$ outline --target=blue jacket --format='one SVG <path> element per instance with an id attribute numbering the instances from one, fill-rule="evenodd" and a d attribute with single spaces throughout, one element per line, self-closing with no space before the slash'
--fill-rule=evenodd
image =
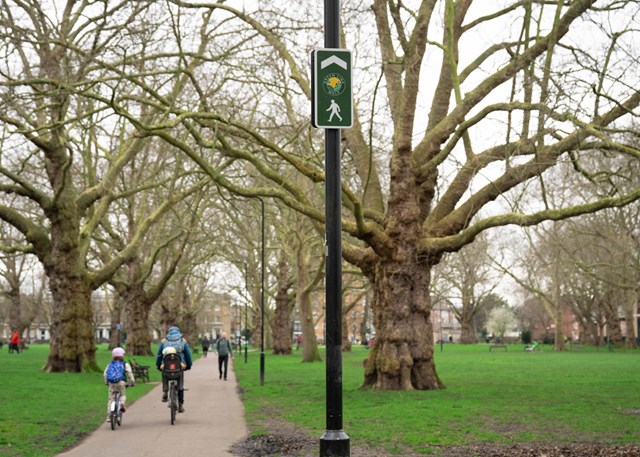
<path id="1" fill-rule="evenodd" d="M 192 365 L 192 360 L 190 348 L 188 342 L 182 338 L 182 335 L 178 327 L 172 326 L 169 329 L 166 337 L 160 343 L 156 356 L 156 367 L 160 369 L 163 359 L 163 350 L 167 347 L 175 347 L 177 352 L 179 353 L 182 361 L 186 365 L 186 369 L 190 369 Z"/>

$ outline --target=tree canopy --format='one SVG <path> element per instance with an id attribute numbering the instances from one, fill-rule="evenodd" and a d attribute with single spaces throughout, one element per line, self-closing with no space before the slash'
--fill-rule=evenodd
<path id="1" fill-rule="evenodd" d="M 509 225 L 530 226 L 630 204 L 640 198 L 640 187 L 615 185 L 629 178 L 629 170 L 610 168 L 608 163 L 593 158 L 616 156 L 637 160 L 639 151 L 628 135 L 637 136 L 634 126 L 640 97 L 635 78 L 639 60 L 632 36 L 639 3 L 630 0 L 522 1 L 485 2 L 468 0 L 354 1 L 343 2 L 343 46 L 354 50 L 356 104 L 353 127 L 343 132 L 343 257 L 361 269 L 370 282 L 376 339 L 366 364 L 364 385 L 379 389 L 436 389 L 445 387 L 434 366 L 429 287 L 432 269 L 447 252 L 457 252 L 487 229 Z M 239 9 L 226 3 L 201 1 L 67 3 L 63 12 L 55 9 L 55 2 L 6 1 L 0 9 L 2 25 L 0 79 L 2 138 L 2 192 L 24 203 L 2 203 L 0 218 L 24 234 L 24 243 L 4 247 L 36 253 L 45 266 L 53 291 L 63 291 L 69 280 L 82 277 L 85 291 L 108 279 L 139 246 L 137 237 L 97 271 L 85 271 L 87 249 L 114 198 L 114 182 L 125 166 L 154 139 L 175 153 L 191 158 L 192 180 L 157 206 L 157 218 L 179 197 L 184 200 L 204 184 L 202 174 L 228 193 L 274 199 L 321 225 L 325 214 L 317 204 L 324 180 L 321 135 L 309 126 L 308 55 L 321 41 L 321 8 L 302 1 L 274 2 L 267 7 L 249 2 Z M 579 184 L 601 192 L 582 192 L 560 202 L 547 198 L 548 174 L 562 163 L 571 164 Z M 60 314 L 68 312 L 72 297 L 61 297 Z M 66 255 L 65 263 L 50 261 Z"/>

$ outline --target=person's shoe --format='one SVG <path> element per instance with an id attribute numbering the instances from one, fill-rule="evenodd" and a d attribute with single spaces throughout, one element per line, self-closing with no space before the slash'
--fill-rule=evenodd
<path id="1" fill-rule="evenodd" d="M 110 422 L 111 421 L 110 416 L 109 414 L 106 418 L 106 422 Z"/>
<path id="2" fill-rule="evenodd" d="M 225 376 L 224 380 L 227 381 L 227 378 Z"/>
<path id="3" fill-rule="evenodd" d="M 219 374 L 219 379 L 223 378 L 222 377 L 222 373 Z"/>
<path id="4" fill-rule="evenodd" d="M 120 411 L 123 413 L 126 412 L 126 408 L 125 405 L 121 405 L 120 407 Z"/>
<path id="5" fill-rule="evenodd" d="M 163 392 L 162 399 L 161 401 L 163 402 L 167 402 L 168 400 L 168 392 Z"/>
<path id="6" fill-rule="evenodd" d="M 183 408 L 183 404 L 179 404 L 178 412 L 180 413 L 184 413 L 185 411 L 184 406 Z"/>

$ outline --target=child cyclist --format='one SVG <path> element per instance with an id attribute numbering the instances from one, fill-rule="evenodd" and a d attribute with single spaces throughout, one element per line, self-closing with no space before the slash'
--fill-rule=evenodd
<path id="1" fill-rule="evenodd" d="M 112 360 L 107 367 L 103 374 L 105 382 L 108 386 L 107 421 L 109 421 L 110 405 L 113 395 L 116 391 L 120 391 L 120 410 L 125 413 L 126 393 L 126 378 L 128 378 L 130 383 L 135 383 L 135 379 L 130 364 L 125 362 L 123 358 L 125 353 L 124 349 L 120 347 L 116 347 L 112 352 Z"/>

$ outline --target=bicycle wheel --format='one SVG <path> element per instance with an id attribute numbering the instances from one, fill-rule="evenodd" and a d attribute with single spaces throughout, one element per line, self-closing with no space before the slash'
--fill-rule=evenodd
<path id="1" fill-rule="evenodd" d="M 111 411 L 110 416 L 110 421 L 111 429 L 114 430 L 115 430 L 117 421 L 116 411 Z"/>
<path id="2" fill-rule="evenodd" d="M 122 410 L 119 410 L 118 413 L 117 418 L 117 422 L 118 426 L 121 426 L 122 424 L 122 419 L 123 417 Z"/>
<path id="3" fill-rule="evenodd" d="M 172 382 L 170 390 L 170 409 L 171 419 L 171 423 L 173 426 L 175 422 L 178 405 L 177 390 L 176 383 Z"/>

